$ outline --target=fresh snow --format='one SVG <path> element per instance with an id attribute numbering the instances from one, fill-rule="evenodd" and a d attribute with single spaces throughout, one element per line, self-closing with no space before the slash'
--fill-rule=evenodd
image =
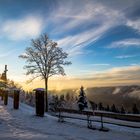
<path id="1" fill-rule="evenodd" d="M 57 118 L 52 116 L 46 113 L 44 118 L 35 116 L 35 109 L 29 106 L 22 103 L 20 103 L 20 107 L 19 110 L 14 110 L 13 107 L 13 100 L 9 97 L 8 106 L 4 106 L 2 101 L 0 99 L 0 140 L 139 140 L 140 136 L 140 129 L 132 128 L 125 127 L 108 124 L 105 124 L 105 127 L 109 128 L 111 130 L 108 132 L 100 132 L 102 131 L 88 129 L 86 126 L 86 121 L 70 119 L 64 119 L 67 120 L 63 123 L 59 123 Z M 99 128 L 100 124 L 101 123 L 93 123 Z M 110 121 L 112 121 L 111 118 Z"/>
<path id="2" fill-rule="evenodd" d="M 112 94 L 118 94 L 121 90 L 121 89 L 117 87 L 113 92 Z"/>

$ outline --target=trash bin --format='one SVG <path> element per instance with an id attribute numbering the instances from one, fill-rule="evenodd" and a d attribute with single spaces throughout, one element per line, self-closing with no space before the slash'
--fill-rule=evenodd
<path id="1" fill-rule="evenodd" d="M 19 109 L 19 96 L 20 90 L 18 89 L 14 89 L 14 94 L 13 107 L 15 109 Z"/>
<path id="2" fill-rule="evenodd" d="M 38 116 L 43 117 L 44 115 L 44 91 L 46 91 L 42 88 L 39 88 L 32 90 L 35 91 L 35 97 L 36 111 L 36 116 Z"/>
<path id="3" fill-rule="evenodd" d="M 4 105 L 7 105 L 8 103 L 8 96 L 9 90 L 5 90 L 3 93 L 4 99 Z"/>

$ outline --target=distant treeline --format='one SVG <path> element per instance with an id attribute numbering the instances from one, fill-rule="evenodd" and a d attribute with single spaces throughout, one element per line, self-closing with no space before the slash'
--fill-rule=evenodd
<path id="1" fill-rule="evenodd" d="M 135 114 L 139 114 L 140 112 L 140 110 L 138 109 L 136 104 L 133 104 L 132 106 L 132 110 L 131 111 L 127 111 L 124 107 L 123 105 L 121 108 L 115 106 L 115 104 L 111 104 L 113 105 L 109 106 L 110 105 L 104 106 L 101 102 L 99 103 L 98 104 L 92 101 L 90 101 L 91 106 L 92 110 L 98 110 L 107 111 L 111 112 L 124 114 L 127 113 L 127 114 L 130 113 Z"/>

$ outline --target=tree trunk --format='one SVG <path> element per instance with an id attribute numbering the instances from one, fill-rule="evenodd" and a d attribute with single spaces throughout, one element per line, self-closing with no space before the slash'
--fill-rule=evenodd
<path id="1" fill-rule="evenodd" d="M 45 78 L 45 111 L 48 112 L 48 78 Z"/>

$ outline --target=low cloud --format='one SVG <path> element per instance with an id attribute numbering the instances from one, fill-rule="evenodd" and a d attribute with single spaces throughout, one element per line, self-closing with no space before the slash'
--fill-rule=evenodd
<path id="1" fill-rule="evenodd" d="M 118 67 L 112 68 L 110 69 L 95 75 L 96 76 L 92 76 L 98 79 L 107 79 L 111 78 L 109 79 L 114 79 L 115 81 L 115 77 L 117 79 L 125 79 L 127 80 L 132 78 L 133 79 L 140 79 L 137 77 L 140 77 L 140 66 L 127 66 L 123 67 Z"/>
<path id="2" fill-rule="evenodd" d="M 88 74 L 90 73 L 89 72 L 84 74 L 87 76 L 81 75 L 81 79 L 78 74 L 78 77 L 73 77 L 68 76 L 62 77 L 60 76 L 51 78 L 49 81 L 49 89 L 56 89 L 58 90 L 63 89 L 74 88 L 78 88 L 82 85 L 85 87 L 89 87 L 112 86 L 132 85 L 136 84 L 140 85 L 140 66 L 127 66 L 125 67 L 117 67 L 109 69 L 105 71 L 102 71 Z M 41 81 L 37 80 L 39 81 L 35 81 L 31 84 L 27 85 L 24 84 L 25 87 L 28 88 L 34 87 L 41 86 L 43 85 L 43 81 Z M 85 77 L 87 78 L 84 78 Z"/>
<path id="3" fill-rule="evenodd" d="M 135 90 L 129 93 L 128 92 L 128 96 L 133 97 L 140 99 L 140 90 Z"/>

